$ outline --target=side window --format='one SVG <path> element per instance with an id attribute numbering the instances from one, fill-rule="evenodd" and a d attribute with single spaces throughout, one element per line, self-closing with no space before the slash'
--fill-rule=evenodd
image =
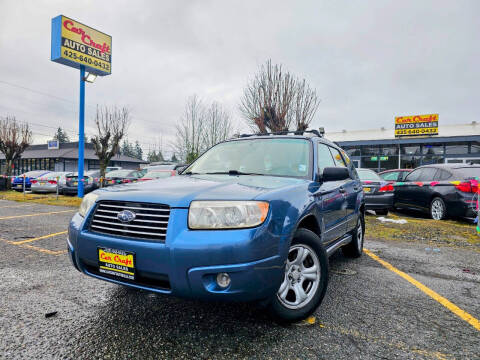
<path id="1" fill-rule="evenodd" d="M 420 178 L 422 174 L 421 174 L 423 171 L 423 169 L 417 169 L 408 174 L 406 178 L 405 177 L 405 182 L 410 182 L 419 181 Z"/>
<path id="2" fill-rule="evenodd" d="M 330 150 L 335 163 L 335 166 L 340 167 L 346 167 L 346 165 L 340 153 L 337 149 L 330 147 L 329 148 Z"/>
<path id="3" fill-rule="evenodd" d="M 418 180 L 421 181 L 433 181 L 437 170 L 436 168 L 427 167 L 422 169 L 423 170 Z"/>
<path id="4" fill-rule="evenodd" d="M 389 173 L 381 174 L 380 176 L 383 180 L 390 181 L 397 181 L 399 173 L 400 172 L 387 172 Z"/>
<path id="5" fill-rule="evenodd" d="M 435 180 L 440 181 L 449 179 L 452 176 L 448 171 L 441 169 L 440 168 L 435 176 Z"/>
<path id="6" fill-rule="evenodd" d="M 318 146 L 318 159 L 317 163 L 319 170 L 320 174 L 322 172 L 325 167 L 334 167 L 335 165 L 334 161 L 330 152 L 327 145 L 319 143 Z"/>

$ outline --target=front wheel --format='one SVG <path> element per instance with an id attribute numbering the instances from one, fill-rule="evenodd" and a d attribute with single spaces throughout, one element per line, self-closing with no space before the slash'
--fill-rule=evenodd
<path id="1" fill-rule="evenodd" d="M 291 244 L 285 266 L 284 278 L 277 292 L 271 300 L 269 308 L 271 314 L 278 320 L 282 322 L 293 322 L 301 320 L 312 314 L 320 304 L 324 298 L 328 282 L 328 258 L 319 238 L 315 233 L 306 229 L 299 229 L 295 234 Z"/>
<path id="2" fill-rule="evenodd" d="M 446 206 L 444 202 L 440 197 L 437 197 L 432 200 L 430 207 L 430 214 L 433 220 L 441 220 L 446 218 Z"/>

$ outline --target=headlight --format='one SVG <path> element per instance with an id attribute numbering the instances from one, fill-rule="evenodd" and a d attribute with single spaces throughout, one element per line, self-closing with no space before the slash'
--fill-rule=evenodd
<path id="1" fill-rule="evenodd" d="M 264 222 L 267 216 L 269 208 L 269 203 L 260 201 L 192 201 L 189 209 L 188 224 L 191 229 L 223 229 L 246 228 L 258 226 Z"/>
<path id="2" fill-rule="evenodd" d="M 85 217 L 90 208 L 94 205 L 96 200 L 98 197 L 98 195 L 94 193 L 89 193 L 84 197 L 79 209 L 79 214 L 83 217 Z"/>

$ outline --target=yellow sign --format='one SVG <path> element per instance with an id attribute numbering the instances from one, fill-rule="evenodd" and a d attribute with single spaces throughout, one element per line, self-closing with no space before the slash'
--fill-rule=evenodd
<path id="1" fill-rule="evenodd" d="M 401 116 L 395 118 L 395 137 L 420 136 L 425 136 L 438 135 L 438 124 L 439 114 L 429 114 L 427 115 Z"/>
<path id="2" fill-rule="evenodd" d="M 84 65 L 88 71 L 101 75 L 109 75 L 111 72 L 112 40 L 111 36 L 94 29 L 67 17 L 60 15 L 52 20 L 52 60 L 61 63 L 78 68 L 80 65 Z"/>

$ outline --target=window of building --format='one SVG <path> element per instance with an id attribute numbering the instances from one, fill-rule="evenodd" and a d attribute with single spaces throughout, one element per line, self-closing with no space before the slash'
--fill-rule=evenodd
<path id="1" fill-rule="evenodd" d="M 471 142 L 471 153 L 474 154 L 479 154 L 480 152 L 480 142 Z"/>
<path id="2" fill-rule="evenodd" d="M 464 142 L 462 143 L 447 143 L 446 146 L 446 153 L 449 154 L 458 154 L 462 155 L 464 154 L 468 154 L 468 143 Z"/>
<path id="3" fill-rule="evenodd" d="M 412 146 L 408 146 L 402 145 L 401 148 L 401 154 L 404 155 L 419 155 L 421 154 L 420 147 L 419 145 Z"/>
<path id="4" fill-rule="evenodd" d="M 394 155 L 398 155 L 398 147 L 394 146 L 383 146 L 381 150 L 381 154 L 385 156 Z"/>
<path id="5" fill-rule="evenodd" d="M 421 156 L 410 156 L 402 155 L 400 164 L 402 169 L 413 169 L 421 165 Z"/>
<path id="6" fill-rule="evenodd" d="M 426 155 L 443 155 L 444 153 L 444 146 L 443 144 L 439 145 L 435 144 L 436 145 L 425 144 L 422 148 L 422 153 Z"/>
<path id="7" fill-rule="evenodd" d="M 350 156 L 360 156 L 361 154 L 360 148 L 358 147 L 344 147 L 345 152 Z"/>
<path id="8" fill-rule="evenodd" d="M 362 156 L 371 155 L 379 155 L 380 153 L 380 147 L 378 146 L 362 146 L 361 149 L 361 154 Z"/>

